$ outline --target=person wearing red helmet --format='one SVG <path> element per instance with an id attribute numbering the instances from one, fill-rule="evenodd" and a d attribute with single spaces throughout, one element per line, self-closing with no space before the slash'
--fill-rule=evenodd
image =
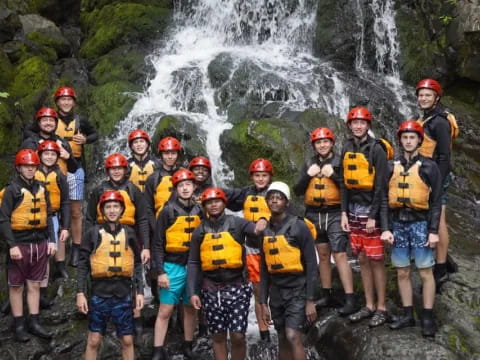
<path id="1" fill-rule="evenodd" d="M 402 300 L 403 314 L 388 326 L 394 330 L 415 325 L 413 310 L 412 285 L 410 275 L 411 259 L 414 259 L 422 282 L 422 290 L 423 310 L 421 316 L 421 327 L 423 336 L 434 336 L 436 328 L 433 318 L 433 310 L 435 294 L 435 282 L 432 269 L 435 263 L 433 249 L 438 243 L 439 239 L 438 232 L 441 210 L 441 198 L 442 188 L 440 172 L 435 161 L 419 154 L 419 149 L 424 138 L 424 129 L 418 122 L 411 120 L 402 123 L 399 127 L 397 133 L 398 139 L 402 152 L 396 160 L 389 163 L 389 175 L 388 200 L 391 222 L 389 230 L 383 232 L 381 238 L 392 245 L 392 263 L 397 269 L 398 286 Z"/>
<path id="2" fill-rule="evenodd" d="M 416 86 L 417 103 L 423 114 L 418 121 L 423 127 L 425 133 L 423 142 L 419 150 L 421 155 L 434 159 L 440 169 L 441 179 L 443 185 L 442 202 L 442 213 L 440 222 L 439 233 L 440 242 L 436 248 L 436 262 L 434 270 L 435 279 L 438 287 L 448 279 L 447 264 L 450 260 L 448 257 L 449 235 L 446 220 L 447 191 L 451 181 L 451 157 L 452 145 L 454 138 L 458 136 L 458 127 L 452 114 L 440 104 L 440 100 L 443 94 L 443 90 L 440 84 L 436 80 L 430 79 L 422 79 Z"/>
<path id="3" fill-rule="evenodd" d="M 107 323 L 111 317 L 116 327 L 117 336 L 121 340 L 122 359 L 134 359 L 134 320 L 132 314 L 132 307 L 139 312 L 143 307 L 144 303 L 143 288 L 143 266 L 136 234 L 134 229 L 121 223 L 120 219 L 126 209 L 126 203 L 121 191 L 107 190 L 100 195 L 98 204 L 104 223 L 96 224 L 88 229 L 82 241 L 77 271 L 77 286 L 76 303 L 78 311 L 84 314 L 89 314 L 88 335 L 85 353 L 85 359 L 96 359 L 99 347 L 107 329 Z M 87 300 L 87 282 L 90 283 L 90 301 Z M 136 292 L 132 297 L 132 290 Z"/>
<path id="4" fill-rule="evenodd" d="M 55 255 L 55 277 L 68 278 L 68 274 L 65 268 L 65 244 L 69 236 L 70 218 L 70 202 L 66 177 L 60 170 L 57 163 L 60 153 L 60 148 L 54 141 L 46 140 L 38 146 L 37 151 L 40 160 L 40 164 L 35 174 L 35 178 L 47 189 L 52 212 L 51 216 L 54 228 L 55 241 L 57 248 Z M 40 304 L 41 308 L 47 308 L 52 304 L 47 295 L 47 290 L 50 271 L 50 267 L 47 263 L 47 271 L 40 285 Z"/>
<path id="5" fill-rule="evenodd" d="M 245 334 L 248 323 L 248 312 L 252 291 L 251 286 L 244 275 L 246 270 L 245 255 L 245 236 L 252 237 L 261 233 L 258 226 L 252 222 L 242 218 L 225 214 L 225 209 L 227 205 L 227 197 L 224 191 L 218 188 L 212 187 L 205 190 L 201 198 L 206 215 L 199 226 L 195 230 L 191 238 L 189 258 L 187 266 L 187 285 L 191 303 L 196 310 L 203 308 L 210 334 L 212 335 L 214 355 L 216 359 L 228 359 L 227 336 L 228 331 L 230 338 L 230 352 L 232 360 L 246 359 L 246 349 Z"/>
<path id="6" fill-rule="evenodd" d="M 77 95 L 74 89 L 66 86 L 62 86 L 57 89 L 54 94 L 54 100 L 57 108 L 58 118 L 58 125 L 56 129 L 56 135 L 68 142 L 72 150 L 73 158 L 75 158 L 79 166 L 75 171 L 68 170 L 67 178 L 71 203 L 71 226 L 72 248 L 77 248 L 81 242 L 83 217 L 82 207 L 83 203 L 86 177 L 86 166 L 84 152 L 85 144 L 90 144 L 96 141 L 98 137 L 97 131 L 85 116 L 73 113 L 76 105 Z M 75 260 L 78 256 L 73 256 L 74 249 L 70 257 L 70 265 L 75 266 Z"/>
<path id="7" fill-rule="evenodd" d="M 180 159 L 180 154 L 182 149 L 180 141 L 173 137 L 168 136 L 160 140 L 158 147 L 158 151 L 160 155 L 161 164 L 147 180 L 145 191 L 145 195 L 149 209 L 157 219 L 165 203 L 169 200 L 172 193 L 173 185 L 172 187 L 171 177 L 177 169 L 177 165 Z M 153 232 L 154 226 L 154 219 L 152 219 L 151 228 Z"/>
<path id="8" fill-rule="evenodd" d="M 176 196 L 166 203 L 157 220 L 152 245 L 152 270 L 156 272 L 158 284 L 160 291 L 153 296 L 159 296 L 160 304 L 155 324 L 154 341 L 154 354 L 152 359 L 156 360 L 165 359 L 164 345 L 169 321 L 175 306 L 182 303 L 183 312 L 184 342 L 182 349 L 185 359 L 195 359 L 192 349 L 196 315 L 195 309 L 191 306 L 186 287 L 187 265 L 190 243 L 193 231 L 201 223 L 202 208 L 193 198 L 195 187 L 195 176 L 190 170 L 180 169 L 175 172 L 172 177 L 172 182 Z"/>
<path id="9" fill-rule="evenodd" d="M 345 143 L 342 151 L 340 167 L 340 176 L 342 180 L 341 193 L 341 226 L 344 231 L 350 233 L 350 246 L 354 255 L 358 255 L 366 304 L 362 309 L 348 316 L 351 322 L 357 322 L 370 317 L 369 326 L 374 327 L 384 324 L 388 318 L 385 304 L 386 282 L 386 273 L 384 263 L 384 244 L 380 237 L 382 230 L 388 230 L 387 208 L 385 204 L 385 190 L 387 186 L 387 153 L 380 140 L 375 139 L 367 135 L 373 120 L 372 114 L 366 107 L 354 107 L 347 114 L 347 125 L 352 135 Z"/>
<path id="10" fill-rule="evenodd" d="M 1 202 L 0 211 L 0 231 L 8 246 L 8 266 L 7 270 L 9 297 L 12 315 L 14 320 L 13 327 L 15 341 L 24 342 L 30 340 L 25 323 L 23 305 L 23 296 L 25 284 L 27 289 L 26 294 L 29 313 L 29 321 L 28 332 L 41 338 L 50 339 L 53 335 L 39 324 L 39 312 L 40 284 L 46 273 L 48 257 L 56 252 L 55 240 L 53 234 L 53 224 L 50 216 L 51 210 L 48 193 L 44 186 L 35 179 L 35 173 L 40 163 L 37 153 L 31 149 L 21 149 L 15 156 L 15 166 L 17 174 L 5 188 Z"/>
<path id="11" fill-rule="evenodd" d="M 161 166 L 158 160 L 152 157 L 149 150 L 151 143 L 150 137 L 147 132 L 141 129 L 131 131 L 128 137 L 128 144 L 132 154 L 132 157 L 128 160 L 130 169 L 130 173 L 129 180 L 139 188 L 141 192 L 145 192 L 146 180 L 154 171 L 156 169 Z"/>
<path id="12" fill-rule="evenodd" d="M 330 258 L 332 252 L 345 293 L 345 305 L 337 311 L 345 317 L 359 310 L 354 295 L 352 271 L 347 259 L 348 235 L 342 230 L 340 222 L 341 216 L 341 202 L 340 189 L 342 182 L 340 175 L 340 157 L 334 153 L 335 135 L 330 129 L 323 127 L 312 130 L 310 139 L 315 155 L 304 164 L 297 182 L 294 187 L 295 195 L 303 196 L 306 208 L 305 216 L 314 223 L 317 229 L 317 237 L 315 241 L 320 261 L 319 270 L 322 287 L 322 298 L 316 303 L 317 307 L 334 306 L 334 300 L 332 296 L 332 276 Z"/>
<path id="13" fill-rule="evenodd" d="M 270 216 L 270 211 L 266 202 L 265 197 L 266 192 L 272 180 L 274 171 L 272 164 L 268 159 L 259 158 L 252 161 L 249 167 L 250 178 L 254 184 L 242 188 L 225 190 L 228 200 L 228 209 L 235 211 L 243 210 L 243 215 L 245 219 L 255 222 L 261 230 L 265 229 L 268 220 Z M 260 249 L 257 239 L 253 238 L 248 238 L 246 244 L 247 257 L 246 259 L 249 279 L 253 285 L 255 301 L 255 309 L 261 340 L 269 342 L 270 338 L 269 328 L 261 319 L 261 307 L 259 302 L 260 292 Z"/>
<path id="14" fill-rule="evenodd" d="M 192 171 L 195 176 L 195 180 L 196 186 L 193 197 L 199 203 L 201 203 L 201 195 L 207 188 L 212 186 L 211 182 L 212 168 L 211 161 L 210 163 L 209 159 L 203 156 L 197 156 L 192 159 L 189 164 L 189 170 Z"/>

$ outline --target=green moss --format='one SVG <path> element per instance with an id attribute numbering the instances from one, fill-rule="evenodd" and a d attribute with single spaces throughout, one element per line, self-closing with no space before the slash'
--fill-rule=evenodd
<path id="1" fill-rule="evenodd" d="M 126 116 L 132 107 L 135 101 L 134 97 L 128 94 L 133 91 L 140 91 L 140 89 L 133 84 L 127 82 L 115 81 L 93 88 L 91 99 L 93 106 L 90 107 L 90 119 L 97 128 L 100 134 L 105 135 L 109 135 L 113 131 L 115 124 Z"/>
<path id="2" fill-rule="evenodd" d="M 101 57 L 100 60 L 94 68 L 92 72 L 92 76 L 95 82 L 100 85 L 112 81 L 127 81 L 134 82 L 140 79 L 144 75 L 145 65 L 145 55 L 142 51 L 123 46 L 125 47 L 117 48 L 106 55 Z"/>
<path id="3" fill-rule="evenodd" d="M 41 45 L 46 49 L 42 50 L 51 54 L 53 50 L 54 57 L 53 61 L 57 59 L 57 54 L 61 54 L 67 52 L 70 45 L 64 41 L 60 39 L 56 39 L 54 38 L 38 32 L 32 32 L 27 35 L 27 38 Z"/>
<path id="4" fill-rule="evenodd" d="M 100 10 L 95 10 L 90 13 L 84 13 L 82 17 L 82 25 L 87 33 L 87 39 L 84 43 L 80 51 L 81 55 L 89 59 L 93 59 L 108 52 L 114 48 L 124 44 L 152 39 L 162 33 L 166 26 L 169 13 L 168 9 L 161 8 L 149 5 L 136 4 L 132 3 L 118 3 L 111 5 L 106 5 Z"/>
<path id="5" fill-rule="evenodd" d="M 86 11 L 91 11 L 95 9 L 101 9 L 103 6 L 117 3 L 126 2 L 133 3 L 146 4 L 163 8 L 172 8 L 174 2 L 170 0 L 113 0 L 82 0 L 82 8 Z"/>
<path id="6" fill-rule="evenodd" d="M 10 62 L 9 58 L 8 57 L 5 53 L 4 51 L 0 50 L 0 91 L 3 91 L 12 80 L 13 80 L 14 76 L 14 67 Z"/>

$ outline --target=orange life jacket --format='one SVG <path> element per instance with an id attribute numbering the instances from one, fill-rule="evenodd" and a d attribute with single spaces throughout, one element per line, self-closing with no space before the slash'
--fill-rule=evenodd
<path id="1" fill-rule="evenodd" d="M 40 170 L 37 170 L 35 174 L 35 179 L 44 185 L 48 191 L 50 204 L 51 205 L 51 209 L 53 213 L 57 212 L 60 208 L 61 200 L 61 191 L 58 182 L 58 175 L 56 171 L 51 171 L 47 174 Z"/>
<path id="2" fill-rule="evenodd" d="M 171 181 L 171 176 L 167 175 L 162 176 L 160 181 L 155 188 L 154 197 L 155 216 L 158 217 L 165 204 L 169 199 L 173 190 L 173 185 Z"/>
<path id="3" fill-rule="evenodd" d="M 429 203 L 430 187 L 424 183 L 419 174 L 419 170 L 421 166 L 421 161 L 418 161 L 407 170 L 405 170 L 403 165 L 399 161 L 395 161 L 393 174 L 390 180 L 388 196 L 389 200 L 389 207 L 393 209 L 403 207 L 407 207 L 419 210 L 429 210 Z"/>
<path id="4" fill-rule="evenodd" d="M 306 205 L 312 206 L 319 207 L 323 206 L 336 205 L 340 204 L 340 193 L 339 186 L 331 179 L 327 177 L 313 177 L 310 181 L 305 194 L 304 200 Z"/>
<path id="5" fill-rule="evenodd" d="M 65 124 L 60 118 L 57 123 L 56 135 L 68 141 L 69 144 L 72 150 L 72 153 L 75 158 L 80 158 L 82 154 L 83 149 L 83 145 L 75 143 L 73 140 L 73 137 L 78 130 L 79 126 L 79 119 L 75 116 L 73 120 L 69 124 Z"/>
<path id="6" fill-rule="evenodd" d="M 142 168 L 134 161 L 130 161 L 130 175 L 129 180 L 135 185 L 139 188 L 142 193 L 145 191 L 145 186 L 147 178 L 155 171 L 154 164 L 155 164 L 153 160 L 148 160 Z"/>
<path id="7" fill-rule="evenodd" d="M 418 151 L 421 155 L 426 157 L 433 158 L 437 142 L 436 140 L 432 138 L 425 132 L 423 141 Z M 459 128 L 455 116 L 451 113 L 447 111 L 439 115 L 449 121 L 450 127 L 451 141 L 450 145 L 452 148 L 454 140 L 459 136 Z M 425 119 L 422 117 L 417 120 L 424 128 L 426 126 L 424 125 L 434 117 L 432 116 Z"/>
<path id="8" fill-rule="evenodd" d="M 199 209 L 190 214 L 177 204 L 173 204 L 170 208 L 172 218 L 175 211 L 177 215 L 174 222 L 166 231 L 165 235 L 166 239 L 165 250 L 170 253 L 178 253 L 187 252 L 190 247 L 190 243 L 192 234 L 195 229 L 201 222 L 199 214 L 201 209 L 196 206 L 194 209 Z"/>
<path id="9" fill-rule="evenodd" d="M 47 227 L 47 204 L 45 188 L 41 184 L 36 194 L 32 194 L 27 188 L 21 188 L 22 199 L 18 206 L 13 211 L 11 215 L 11 226 L 12 230 L 18 231 L 39 229 L 43 229 Z"/>
<path id="10" fill-rule="evenodd" d="M 261 218 L 270 219 L 271 213 L 266 202 L 264 195 L 248 195 L 244 202 L 243 210 L 244 218 L 251 221 L 256 222 Z"/>

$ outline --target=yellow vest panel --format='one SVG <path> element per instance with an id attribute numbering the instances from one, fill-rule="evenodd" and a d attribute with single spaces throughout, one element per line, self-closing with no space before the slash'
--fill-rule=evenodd
<path id="1" fill-rule="evenodd" d="M 210 271 L 220 269 L 237 269 L 243 267 L 242 249 L 242 245 L 235 240 L 229 232 L 225 231 L 226 232 L 212 233 L 206 233 L 200 247 L 201 267 L 203 271 Z"/>
<path id="2" fill-rule="evenodd" d="M 83 146 L 72 141 L 77 126 L 75 118 L 67 126 L 62 120 L 58 120 L 58 123 L 56 131 L 56 135 L 68 141 L 69 144 L 72 150 L 72 153 L 75 158 L 79 158 L 82 154 Z"/>
<path id="3" fill-rule="evenodd" d="M 303 272 L 303 265 L 301 261 L 301 253 L 300 249 L 290 245 L 284 235 L 276 235 L 274 236 L 264 236 L 263 241 L 263 248 L 268 272 L 273 274 L 282 273 L 296 273 Z"/>
<path id="4" fill-rule="evenodd" d="M 245 220 L 246 219 L 255 222 L 261 218 L 270 219 L 271 213 L 269 209 L 264 196 L 262 195 L 248 195 L 245 200 L 243 210 Z"/>
<path id="5" fill-rule="evenodd" d="M 129 180 L 139 188 L 142 193 L 145 191 L 145 186 L 147 178 L 154 172 L 154 162 L 151 160 L 149 160 L 142 169 L 136 162 L 132 161 L 130 164 L 130 175 Z"/>
<path id="6" fill-rule="evenodd" d="M 365 190 L 369 191 L 373 189 L 375 174 L 375 170 L 373 167 L 370 173 L 369 168 L 369 164 L 367 159 L 363 153 L 359 152 L 346 152 L 344 156 L 343 162 L 344 180 L 345 186 L 349 189 Z"/>
<path id="7" fill-rule="evenodd" d="M 128 246 L 126 236 L 125 229 L 123 229 L 115 236 L 107 232 L 103 229 L 99 229 L 100 239 L 100 243 L 97 249 L 90 256 L 91 274 L 93 278 L 124 277 L 132 277 L 134 273 L 134 254 L 132 249 Z"/>
<path id="8" fill-rule="evenodd" d="M 58 185 L 57 174 L 54 170 L 45 175 L 41 170 L 37 170 L 35 174 L 35 179 L 42 183 L 48 191 L 51 208 L 54 213 L 60 209 L 61 197 L 61 193 L 60 189 Z"/>
<path id="9" fill-rule="evenodd" d="M 178 216 L 175 221 L 166 231 L 166 244 L 165 248 L 167 252 L 174 253 L 178 253 L 187 252 L 190 247 L 190 243 L 192 234 L 195 229 L 201 222 L 200 217 L 197 215 Z"/>
<path id="10" fill-rule="evenodd" d="M 34 196 L 30 191 L 25 188 L 21 189 L 23 197 L 20 203 L 13 211 L 11 215 L 11 226 L 12 230 L 21 231 L 25 230 L 42 229 L 47 228 L 47 205 L 44 186 L 40 186 L 38 191 Z"/>
<path id="11" fill-rule="evenodd" d="M 169 199 L 173 190 L 173 185 L 171 181 L 171 176 L 163 176 L 159 184 L 157 185 L 154 196 L 155 212 L 156 217 L 158 217 L 164 205 Z"/>
<path id="12" fill-rule="evenodd" d="M 424 183 L 419 174 L 419 170 L 421 163 L 419 160 L 406 171 L 401 163 L 395 160 L 393 174 L 389 183 L 389 207 L 394 208 L 407 207 L 419 210 L 429 210 L 429 202 L 430 188 Z"/>
<path id="13" fill-rule="evenodd" d="M 305 194 L 304 200 L 307 205 L 318 207 L 323 206 L 336 205 L 340 204 L 340 191 L 338 185 L 334 181 L 329 178 L 325 177 L 313 177 L 310 181 Z"/>

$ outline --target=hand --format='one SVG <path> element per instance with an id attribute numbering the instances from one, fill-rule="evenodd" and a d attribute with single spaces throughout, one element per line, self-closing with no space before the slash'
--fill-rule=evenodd
<path id="1" fill-rule="evenodd" d="M 12 260 L 21 260 L 23 257 L 19 247 L 17 246 L 10 248 L 10 256 Z"/>
<path id="2" fill-rule="evenodd" d="M 66 160 L 70 158 L 70 154 L 64 148 L 61 141 L 57 140 L 57 145 L 59 146 L 60 150 L 60 158 L 64 159 Z"/>
<path id="3" fill-rule="evenodd" d="M 386 230 L 388 231 L 383 231 L 381 235 L 381 240 L 385 242 L 387 242 L 391 245 L 393 245 L 394 241 L 394 238 L 392 233 L 390 232 L 392 231 Z"/>
<path id="4" fill-rule="evenodd" d="M 84 294 L 82 293 L 77 293 L 76 300 L 76 302 L 77 308 L 80 313 L 87 314 L 88 312 L 88 302 Z"/>
<path id="5" fill-rule="evenodd" d="M 435 248 L 437 243 L 439 242 L 439 235 L 437 234 L 429 233 L 428 235 L 428 239 L 426 245 L 427 246 L 428 246 L 431 248 Z"/>
<path id="6" fill-rule="evenodd" d="M 144 295 L 140 294 L 137 294 L 136 297 L 136 309 L 139 310 L 143 309 L 144 305 Z"/>
<path id="7" fill-rule="evenodd" d="M 69 235 L 69 231 L 66 229 L 64 229 L 60 231 L 59 240 L 59 241 L 63 243 L 67 240 Z"/>
<path id="8" fill-rule="evenodd" d="M 254 231 L 256 235 L 263 233 L 263 232 L 267 226 L 268 223 L 267 220 L 262 218 L 263 219 L 258 220 L 255 225 L 255 229 Z"/>
<path id="9" fill-rule="evenodd" d="M 268 327 L 271 323 L 272 322 L 271 318 L 271 314 L 269 308 L 267 304 L 261 304 L 261 318 L 265 325 L 266 326 Z"/>
<path id="10" fill-rule="evenodd" d="M 334 170 L 331 164 L 327 164 L 323 166 L 320 173 L 323 176 L 329 178 L 334 172 Z"/>
<path id="11" fill-rule="evenodd" d="M 157 280 L 158 285 L 161 289 L 162 288 L 168 289 L 169 287 L 169 279 L 167 275 L 167 274 L 163 273 L 165 274 L 158 275 Z"/>
<path id="12" fill-rule="evenodd" d="M 307 171 L 307 174 L 311 177 L 317 176 L 320 172 L 321 170 L 318 164 L 312 164 Z"/>
<path id="13" fill-rule="evenodd" d="M 316 309 L 315 304 L 312 300 L 307 300 L 306 303 L 306 309 L 305 309 L 307 320 L 310 324 L 314 322 L 317 318 L 317 313 Z"/>
<path id="14" fill-rule="evenodd" d="M 76 143 L 77 144 L 81 145 L 86 143 L 86 137 L 85 135 L 81 133 L 78 133 L 73 136 L 72 141 Z"/>
<path id="15" fill-rule="evenodd" d="M 200 309 L 202 306 L 200 298 L 198 295 L 194 295 L 190 297 L 190 302 L 193 307 L 197 310 L 201 310 Z"/>
<path id="16" fill-rule="evenodd" d="M 348 218 L 347 214 L 344 212 L 342 212 L 341 217 L 341 227 L 344 232 L 350 232 L 350 230 Z"/>
<path id="17" fill-rule="evenodd" d="M 54 255 L 57 249 L 57 247 L 55 243 L 50 242 L 48 243 L 47 254 L 50 255 Z"/>
<path id="18" fill-rule="evenodd" d="M 364 230 L 368 233 L 370 233 L 374 232 L 375 228 L 376 221 L 377 220 L 368 218 L 366 225 L 366 229 Z"/>
<path id="19" fill-rule="evenodd" d="M 142 264 L 146 264 L 150 259 L 150 249 L 143 249 L 141 253 L 141 258 Z"/>

